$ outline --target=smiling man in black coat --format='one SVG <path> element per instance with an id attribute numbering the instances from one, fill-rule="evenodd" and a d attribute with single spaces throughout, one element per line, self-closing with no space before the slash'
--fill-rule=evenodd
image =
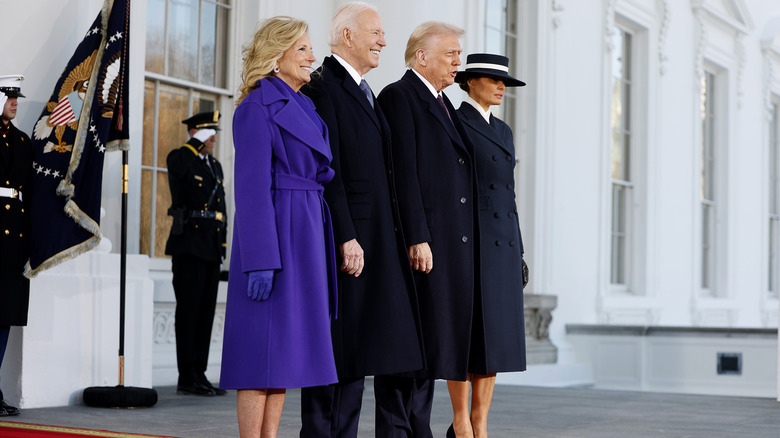
<path id="1" fill-rule="evenodd" d="M 379 53 L 386 45 L 381 18 L 374 7 L 359 1 L 341 6 L 332 20 L 330 32 L 331 56 L 325 58 L 322 65 L 302 91 L 314 100 L 318 113 L 328 126 L 335 176 L 325 187 L 324 195 L 331 211 L 337 254 L 341 261 L 338 283 L 338 317 L 332 324 L 332 337 L 339 384 L 302 389 L 302 437 L 357 437 L 365 376 L 376 375 L 375 382 L 383 379 L 382 375 L 420 370 L 423 366 L 423 355 L 415 321 L 412 273 L 406 254 L 395 199 L 392 170 L 390 128 L 363 75 L 379 65 Z M 388 436 L 378 423 L 376 437 Z"/>

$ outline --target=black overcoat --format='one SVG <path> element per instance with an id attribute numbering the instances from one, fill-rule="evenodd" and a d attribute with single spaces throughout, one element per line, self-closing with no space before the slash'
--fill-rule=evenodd
<path id="1" fill-rule="evenodd" d="M 31 144 L 28 136 L 9 123 L 8 131 L 0 134 L 0 187 L 16 189 L 22 193 L 21 200 L 18 198 L 0 197 L 0 326 L 23 326 L 27 324 L 27 319 L 29 300 L 29 280 L 23 276 L 24 269 L 29 257 L 29 237 L 30 233 L 29 214 L 30 184 L 32 176 L 32 153 Z"/>
<path id="2" fill-rule="evenodd" d="M 473 158 L 473 146 L 446 95 L 444 100 L 452 120 L 447 115 L 431 92 L 411 69 L 400 80 L 385 87 L 378 97 L 390 125 L 393 138 L 393 155 L 399 206 L 407 247 L 424 241 L 430 244 L 433 256 L 433 270 L 428 274 L 414 271 L 428 370 L 420 377 L 454 380 L 465 380 L 469 372 L 481 372 L 485 369 L 484 337 L 479 288 L 479 273 L 476 256 L 479 243 L 476 174 Z"/>
<path id="3" fill-rule="evenodd" d="M 222 167 L 218 160 L 209 155 L 207 156 L 211 169 L 199 155 L 196 150 L 201 144 L 197 139 L 191 138 L 185 145 L 170 152 L 167 158 L 168 177 L 171 194 L 172 210 L 180 210 L 183 215 L 183 227 L 181 232 L 176 232 L 173 226 L 166 245 L 165 253 L 169 255 L 187 254 L 212 262 L 221 262 L 226 252 L 226 243 L 227 219 Z M 211 211 L 223 213 L 221 221 L 210 218 L 192 217 L 192 212 Z"/>
<path id="4" fill-rule="evenodd" d="M 423 368 L 423 355 L 418 334 L 412 274 L 403 241 L 392 179 L 390 129 L 378 104 L 373 108 L 354 80 L 335 58 L 327 57 L 302 92 L 314 100 L 316 110 L 328 126 L 330 144 L 333 155 L 331 166 L 336 174 L 325 187 L 324 195 L 331 211 L 338 263 L 342 264 L 338 246 L 355 238 L 364 250 L 365 265 L 360 277 L 338 272 L 338 318 L 332 322 L 332 335 L 336 364 L 340 380 L 367 376 L 415 371 Z"/>
<path id="5" fill-rule="evenodd" d="M 518 221 L 515 197 L 514 168 L 515 164 L 514 145 L 512 131 L 507 124 L 491 115 L 489 124 L 471 104 L 463 102 L 457 112 L 474 145 L 480 197 L 480 238 L 481 282 L 488 372 L 523 371 L 526 367 L 524 316 L 522 281 L 522 266 L 523 244 Z"/>

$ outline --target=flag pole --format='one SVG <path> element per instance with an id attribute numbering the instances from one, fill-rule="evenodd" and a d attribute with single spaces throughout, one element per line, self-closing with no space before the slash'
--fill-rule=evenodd
<path id="1" fill-rule="evenodd" d="M 128 192 L 128 148 L 122 148 L 122 183 L 121 206 L 120 271 L 120 294 L 119 335 L 119 374 L 118 385 L 114 387 L 88 387 L 83 392 L 83 400 L 87 406 L 113 408 L 127 408 L 150 407 L 156 404 L 158 397 L 157 392 L 152 388 L 128 387 L 124 385 L 124 354 L 126 291 Z M 118 102 L 116 115 L 114 120 L 116 129 L 121 132 L 125 129 L 123 117 L 125 100 L 127 89 L 121 89 L 118 93 Z M 122 74 L 127 74 L 128 50 L 129 38 L 125 38 L 123 51 Z M 129 36 L 130 0 L 126 1 L 124 35 Z"/>

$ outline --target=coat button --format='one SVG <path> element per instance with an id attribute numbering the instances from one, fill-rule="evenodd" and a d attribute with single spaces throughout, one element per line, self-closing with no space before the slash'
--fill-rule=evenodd
<path id="1" fill-rule="evenodd" d="M 388 171 L 388 175 L 392 175 L 392 171 L 390 168 Z"/>
<path id="2" fill-rule="evenodd" d="M 511 184 L 507 184 L 506 187 L 508 190 L 512 190 L 513 188 L 513 184 L 509 183 Z"/>
<path id="3" fill-rule="evenodd" d="M 6 229 L 5 232 L 4 230 L 5 235 L 9 235 L 10 233 L 10 231 Z"/>
<path id="4" fill-rule="evenodd" d="M 496 188 L 496 184 L 490 184 L 490 189 L 495 190 Z"/>
<path id="5" fill-rule="evenodd" d="M 398 226 L 394 227 L 394 232 L 397 233 L 398 233 L 398 227 L 396 227 Z"/>
<path id="6" fill-rule="evenodd" d="M 506 156 L 505 157 L 508 162 L 510 162 L 512 161 L 512 157 L 510 155 L 508 155 Z"/>
<path id="7" fill-rule="evenodd" d="M 498 218 L 502 217 L 501 216 L 499 212 L 495 212 L 497 213 L 494 213 L 494 217 L 498 219 Z"/>
<path id="8" fill-rule="evenodd" d="M 218 203 L 222 201 L 221 200 L 220 198 L 217 198 L 217 201 Z"/>
<path id="9" fill-rule="evenodd" d="M 465 164 L 465 161 L 462 157 L 458 159 L 458 163 L 461 165 Z"/>
<path id="10" fill-rule="evenodd" d="M 199 182 L 198 187 L 202 187 L 202 184 L 200 183 Z"/>
<path id="11" fill-rule="evenodd" d="M 515 242 L 513 241 L 509 241 L 509 245 L 510 247 L 514 247 L 515 246 Z"/>
<path id="12" fill-rule="evenodd" d="M 468 237 L 464 235 L 461 239 L 463 243 L 469 242 L 468 241 Z"/>
<path id="13" fill-rule="evenodd" d="M 23 233 L 20 233 L 19 236 L 20 238 L 23 237 Z"/>
<path id="14" fill-rule="evenodd" d="M 6 210 L 10 210 L 10 205 L 8 204 L 6 204 L 5 207 Z"/>
<path id="15" fill-rule="evenodd" d="M 465 204 L 466 203 L 466 199 L 467 198 L 464 197 L 460 198 L 460 200 L 461 204 Z"/>
<path id="16" fill-rule="evenodd" d="M 6 185 L 9 186 L 10 186 L 10 181 L 6 181 Z"/>
<path id="17" fill-rule="evenodd" d="M 510 212 L 508 214 L 509 219 L 510 218 L 512 218 L 514 213 Z"/>
<path id="18" fill-rule="evenodd" d="M 497 240 L 496 242 L 495 240 L 495 245 L 497 246 L 501 246 L 501 241 Z"/>
<path id="19" fill-rule="evenodd" d="M 497 156 L 493 155 L 492 158 L 493 161 L 497 161 L 498 160 Z"/>

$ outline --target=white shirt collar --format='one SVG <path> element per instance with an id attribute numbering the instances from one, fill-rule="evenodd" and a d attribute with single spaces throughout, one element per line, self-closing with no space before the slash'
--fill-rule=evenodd
<path id="1" fill-rule="evenodd" d="M 353 67 L 346 61 L 335 53 L 332 53 L 332 56 L 342 65 L 359 86 L 362 79 L 363 81 L 363 77 L 359 75 L 356 69 Z"/>
<path id="2" fill-rule="evenodd" d="M 489 109 L 487 111 L 478 103 L 470 96 L 467 95 L 464 101 L 468 103 L 474 107 L 482 116 L 486 121 L 486 122 L 490 123 L 490 119 L 491 113 Z"/>
<path id="3" fill-rule="evenodd" d="M 418 72 L 413 68 L 411 70 L 418 76 L 431 92 L 436 99 L 440 94 L 436 90 L 434 86 Z"/>

